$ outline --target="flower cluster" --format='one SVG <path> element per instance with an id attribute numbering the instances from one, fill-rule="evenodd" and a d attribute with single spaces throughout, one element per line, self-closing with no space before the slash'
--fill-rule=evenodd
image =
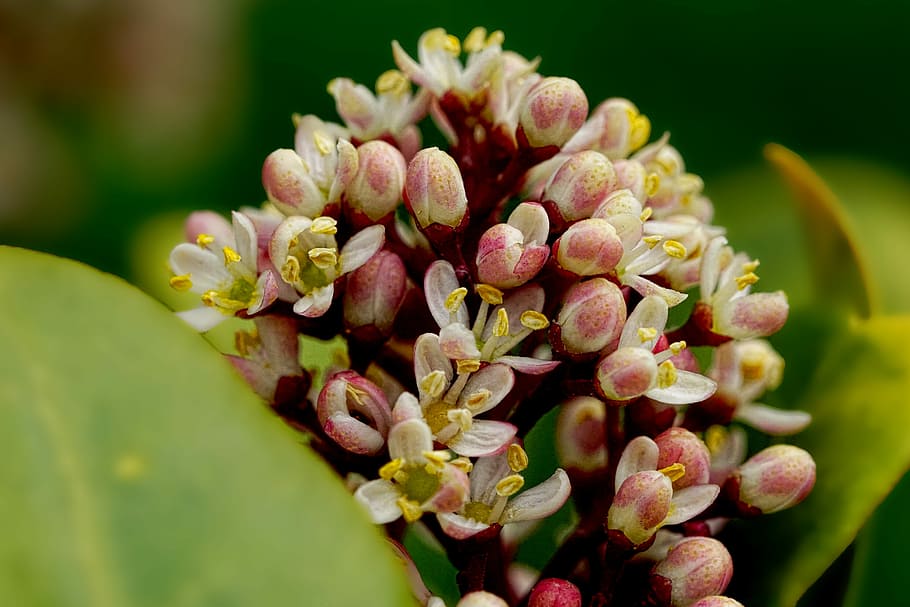
<path id="1" fill-rule="evenodd" d="M 784 361 L 764 338 L 780 330 L 789 312 L 782 292 L 753 292 L 759 262 L 730 246 L 697 175 L 690 173 L 666 134 L 651 143 L 650 121 L 625 99 L 608 99 L 593 109 L 576 81 L 538 74 L 538 62 L 502 49 L 503 33 L 476 28 L 462 41 L 439 28 L 421 35 L 416 59 L 394 42 L 395 68 L 380 75 L 374 90 L 341 77 L 328 84 L 343 124 L 297 115 L 293 148 L 275 150 L 264 160 L 262 179 L 268 203 L 234 212 L 230 222 L 211 212 L 194 213 L 187 222 L 187 241 L 171 252 L 172 287 L 200 295 L 200 307 L 180 315 L 201 332 L 232 316 L 253 319 L 251 330 L 238 332 L 232 361 L 251 386 L 339 472 L 370 519 L 385 527 L 401 559 L 410 558 L 399 542 L 408 523 L 422 526 L 440 542 L 458 569 L 463 605 L 740 605 L 723 595 L 733 573 L 731 554 L 715 536 L 728 520 L 772 513 L 800 503 L 815 483 L 815 465 L 808 452 L 778 443 L 749 457 L 741 422 L 776 437 L 798 432 L 811 421 L 803 412 L 777 410 L 756 401 L 781 382 Z M 512 563 L 524 524 L 556 513 L 570 499 L 578 520 L 538 579 Z M 545 470 L 538 485 L 525 488 L 529 457 L 523 446 L 528 432 L 553 409 L 559 409 L 554 440 L 562 468 Z M 300 335 L 345 339 L 348 353 L 320 375 L 299 363 Z M 423 119 L 436 123 L 449 147 L 422 147 Z M 442 605 L 413 575 L 418 603 Z"/>

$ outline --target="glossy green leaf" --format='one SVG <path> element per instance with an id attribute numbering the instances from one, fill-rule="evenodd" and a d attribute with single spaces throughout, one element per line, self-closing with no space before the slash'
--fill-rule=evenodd
<path id="1" fill-rule="evenodd" d="M 119 280 L 76 263 L 21 250 L 1 248 L 0 283 L 5 293 L 0 309 L 0 479 L 0 518 L 4 525 L 0 547 L 0 604 L 28 607 L 162 607 L 281 605 L 407 605 L 411 599 L 399 565 L 333 473 L 301 443 L 298 436 L 267 411 L 213 349 L 156 302 Z"/>
<path id="2" fill-rule="evenodd" d="M 854 320 L 841 334 L 829 341 L 799 408 L 813 413 L 813 423 L 807 430 L 789 441 L 811 451 L 818 464 L 816 488 L 805 502 L 792 510 L 763 517 L 731 530 L 737 550 L 734 557 L 739 570 L 733 581 L 746 604 L 773 607 L 790 607 L 852 541 L 864 523 L 910 465 L 910 409 L 905 405 L 910 388 L 910 361 L 904 352 L 910 336 L 910 316 Z"/>

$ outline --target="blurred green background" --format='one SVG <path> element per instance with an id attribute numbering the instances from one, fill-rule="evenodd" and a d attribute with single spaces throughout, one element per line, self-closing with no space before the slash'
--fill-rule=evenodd
<path id="1" fill-rule="evenodd" d="M 293 145 L 292 112 L 311 113 L 335 120 L 333 101 L 324 88 L 331 78 L 344 75 L 371 86 L 378 74 L 393 66 L 389 40 L 398 39 L 413 54 L 421 31 L 439 25 L 462 38 L 475 24 L 506 32 L 506 48 L 542 58 L 541 74 L 571 76 L 581 83 L 593 105 L 610 95 L 628 97 L 652 120 L 655 136 L 668 129 L 691 170 L 703 176 L 721 222 L 748 225 L 750 216 L 764 216 L 763 192 L 783 193 L 761 162 L 762 145 L 778 141 L 819 164 L 867 234 L 876 234 L 876 222 L 894 221 L 888 238 L 910 238 L 907 201 L 910 88 L 908 81 L 910 3 L 894 0 L 841 3 L 772 0 L 545 3 L 539 0 L 496 2 L 311 2 L 280 0 L 115 1 L 69 0 L 34 2 L 2 0 L 0 14 L 0 242 L 68 256 L 137 282 L 134 241 L 156 217 L 205 207 L 223 211 L 264 200 L 258 171 L 270 151 Z M 874 559 L 861 575 L 882 575 L 882 592 L 889 592 L 887 564 L 910 536 L 905 516 L 892 517 L 910 505 L 910 486 L 904 481 L 868 533 L 874 533 L 885 549 L 859 548 Z M 778 288 L 775 272 L 774 245 L 776 232 L 766 234 L 764 289 Z M 905 259 L 889 257 L 888 241 L 877 246 L 884 270 L 900 277 Z M 894 294 L 885 309 L 907 312 L 910 301 Z M 890 204 L 866 213 L 864 195 Z"/>

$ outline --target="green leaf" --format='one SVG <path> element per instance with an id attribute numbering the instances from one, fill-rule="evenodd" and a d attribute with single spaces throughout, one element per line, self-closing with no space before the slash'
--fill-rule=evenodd
<path id="1" fill-rule="evenodd" d="M 220 356 L 159 304 L 119 280 L 73 262 L 16 249 L 0 248 L 0 285 L 6 294 L 0 307 L 0 478 L 0 519 L 4 524 L 0 546 L 0 604 L 17 606 L 170 607 L 277 605 L 376 605 L 400 607 L 412 601 L 399 565 L 333 473 L 257 400 Z"/>
<path id="2" fill-rule="evenodd" d="M 813 425 L 790 441 L 808 450 L 817 459 L 817 485 L 807 500 L 796 508 L 751 521 L 730 531 L 738 551 L 733 554 L 739 574 L 733 577 L 736 589 L 746 604 L 774 607 L 791 607 L 850 543 L 871 514 L 910 466 L 910 440 L 906 439 L 910 421 L 910 407 L 905 406 L 910 387 L 910 361 L 904 352 L 910 336 L 910 315 L 853 321 L 842 333 L 829 341 L 804 400 L 797 406 L 812 413 Z"/>

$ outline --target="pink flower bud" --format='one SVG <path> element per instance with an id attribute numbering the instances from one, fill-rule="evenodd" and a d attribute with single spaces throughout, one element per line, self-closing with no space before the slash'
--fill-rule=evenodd
<path id="1" fill-rule="evenodd" d="M 617 178 L 617 187 L 629 190 L 634 197 L 639 200 L 646 200 L 649 187 L 649 185 L 657 185 L 657 181 L 649 181 L 648 172 L 640 162 L 632 159 L 614 160 L 614 168 Z"/>
<path id="2" fill-rule="evenodd" d="M 816 474 L 816 465 L 811 455 L 803 449 L 790 445 L 780 444 L 766 448 L 749 459 L 734 473 L 725 486 L 725 491 L 731 492 L 738 484 L 738 504 L 742 510 L 751 511 L 757 510 L 765 514 L 773 513 L 795 506 L 806 498 L 814 486 Z"/>
<path id="3" fill-rule="evenodd" d="M 607 529 L 620 532 L 633 546 L 640 546 L 649 541 L 668 516 L 673 495 L 672 483 L 667 476 L 657 470 L 645 470 L 631 475 L 621 485 L 608 512 Z"/>
<path id="4" fill-rule="evenodd" d="M 676 463 L 682 464 L 685 468 L 685 474 L 673 482 L 674 490 L 678 490 L 692 485 L 709 483 L 710 473 L 710 453 L 704 442 L 693 433 L 683 428 L 675 427 L 667 430 L 654 438 L 659 450 L 658 468 L 664 468 Z"/>
<path id="5" fill-rule="evenodd" d="M 622 347 L 604 358 L 597 364 L 595 387 L 602 396 L 609 400 L 621 401 L 633 399 L 644 394 L 654 385 L 658 371 L 656 362 L 652 353 L 642 348 L 632 347 Z"/>
<path id="6" fill-rule="evenodd" d="M 542 198 L 551 214 L 551 219 L 559 228 L 559 222 L 570 222 L 589 217 L 616 186 L 616 176 L 611 162 L 603 155 L 594 151 L 584 151 L 571 155 L 553 175 L 545 188 Z"/>
<path id="7" fill-rule="evenodd" d="M 582 597 L 579 589 L 569 581 L 557 578 L 547 578 L 538 582 L 531 591 L 528 602 L 528 607 L 582 607 Z"/>
<path id="8" fill-rule="evenodd" d="M 262 171 L 262 180 L 269 199 L 279 210 L 289 215 L 300 215 L 313 218 L 320 215 L 325 207 L 327 200 L 305 167 L 301 158 L 294 150 L 280 149 L 271 153 L 265 160 Z"/>
<path id="9" fill-rule="evenodd" d="M 637 107 L 628 100 L 620 98 L 611 98 L 603 102 L 594 110 L 590 119 L 567 145 L 573 152 L 577 149 L 594 149 L 611 158 L 623 158 L 646 143 L 651 131 L 650 121 L 638 111 Z"/>
<path id="10" fill-rule="evenodd" d="M 370 221 L 364 224 L 378 221 L 394 213 L 401 199 L 407 170 L 404 158 L 396 148 L 383 141 L 375 140 L 364 143 L 357 150 L 359 160 L 358 169 L 352 181 L 345 190 L 345 199 L 348 209 L 366 216 Z"/>
<path id="11" fill-rule="evenodd" d="M 404 300 L 408 287 L 407 271 L 399 255 L 383 250 L 373 256 L 367 263 L 356 270 L 349 276 L 343 302 L 343 315 L 345 327 L 365 339 L 388 337 L 391 333 L 396 316 Z"/>
<path id="12" fill-rule="evenodd" d="M 458 166 L 452 156 L 434 147 L 421 150 L 413 158 L 407 168 L 405 188 L 405 202 L 421 229 L 436 224 L 456 228 L 462 224 L 466 217 L 468 205 L 464 183 Z"/>
<path id="13" fill-rule="evenodd" d="M 642 213 L 643 208 L 639 198 L 634 195 L 629 189 L 620 189 L 610 193 L 597 208 L 591 216 L 597 218 L 609 219 L 618 215 L 633 215 L 637 217 Z"/>
<path id="14" fill-rule="evenodd" d="M 785 323 L 788 317 L 789 309 L 787 296 L 781 291 L 772 293 L 756 293 L 733 299 L 714 308 L 713 329 L 715 333 L 737 339 L 745 339 L 768 336 L 777 332 Z"/>
<path id="15" fill-rule="evenodd" d="M 343 448 L 356 454 L 369 455 L 377 453 L 384 445 L 391 423 L 391 411 L 385 395 L 379 387 L 353 371 L 343 371 L 332 376 L 322 389 L 317 400 L 317 414 L 319 421 L 327 435 Z M 358 413 L 359 418 L 353 416 L 352 412 Z"/>
<path id="16" fill-rule="evenodd" d="M 651 573 L 651 584 L 659 604 L 674 607 L 686 607 L 696 600 L 723 592 L 728 585 L 733 573 L 732 557 L 722 543 L 710 537 L 689 537 L 683 539 L 669 550 L 667 557 L 655 565 Z"/>
<path id="17" fill-rule="evenodd" d="M 494 225 L 483 234 L 479 242 L 476 263 L 480 282 L 504 289 L 517 287 L 532 279 L 543 267 L 549 255 L 549 247 L 545 244 L 549 228 L 547 214 L 539 204 L 527 202 L 519 205 L 512 213 L 507 222 Z"/>
<path id="18" fill-rule="evenodd" d="M 556 425 L 556 447 L 560 465 L 574 473 L 592 473 L 607 468 L 607 453 L 604 432 L 605 404 L 597 398 L 581 396 L 567 401 L 561 405 Z"/>
<path id="19" fill-rule="evenodd" d="M 624 249 L 614 227 L 607 220 L 593 218 L 582 220 L 570 226 L 554 244 L 553 249 L 556 260 L 560 267 L 579 276 L 593 276 L 606 273 L 614 269 L 624 253 Z"/>
<path id="20" fill-rule="evenodd" d="M 733 599 L 727 597 L 715 595 L 702 598 L 688 606 L 691 607 L 744 607 L 741 603 Z"/>
<path id="21" fill-rule="evenodd" d="M 563 301 L 563 305 L 551 330 L 551 341 L 555 347 L 571 355 L 596 354 L 618 339 L 626 319 L 625 301 L 619 288 L 611 282 L 603 278 L 596 278 L 577 283 L 568 290 Z"/>
<path id="22" fill-rule="evenodd" d="M 519 127 L 529 145 L 534 148 L 541 148 L 549 146 L 563 146 L 583 124 L 587 116 L 588 102 L 583 90 L 573 79 L 559 77 L 548 77 L 539 81 L 529 92 L 521 104 L 519 111 Z"/>

